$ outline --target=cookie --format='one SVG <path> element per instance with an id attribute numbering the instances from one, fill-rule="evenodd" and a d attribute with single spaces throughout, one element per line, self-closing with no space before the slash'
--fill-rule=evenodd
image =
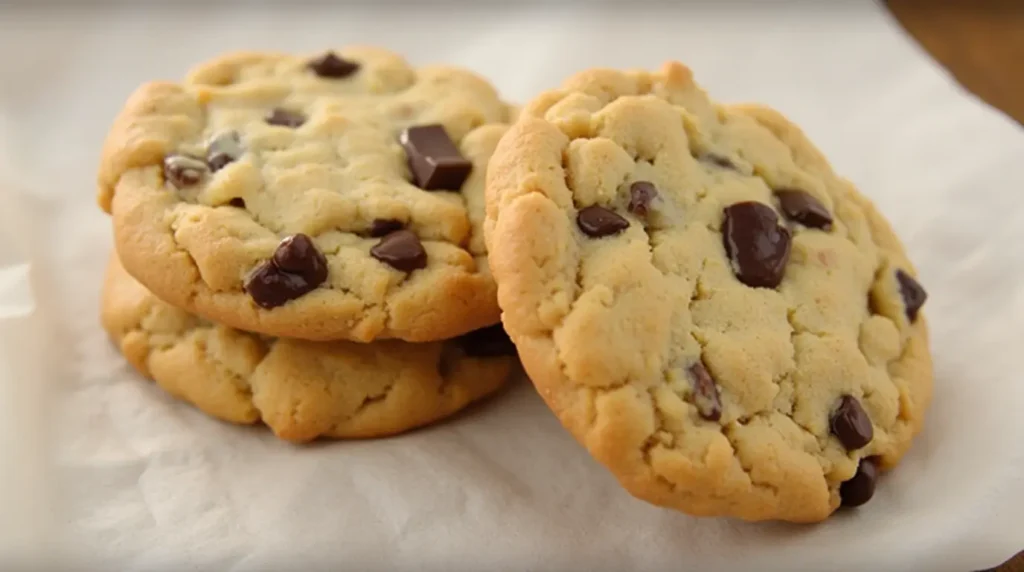
<path id="1" fill-rule="evenodd" d="M 235 424 L 265 423 L 279 438 L 298 443 L 318 438 L 364 438 L 394 435 L 447 418 L 470 404 L 496 392 L 505 383 L 516 364 L 513 347 L 498 324 L 449 341 L 421 343 L 388 340 L 365 344 L 345 341 L 321 342 L 268 338 L 206 321 L 160 300 L 126 273 L 114 256 L 108 267 L 103 293 L 101 314 L 103 325 L 132 366 L 176 398 L 189 402 L 210 416 Z"/>
<path id="2" fill-rule="evenodd" d="M 531 378 L 560 421 L 634 496 L 695 515 L 724 515 L 749 520 L 822 521 L 842 505 L 860 505 L 872 496 L 878 473 L 895 466 L 920 429 L 931 396 L 932 376 L 923 304 L 927 296 L 893 231 L 872 204 L 834 170 L 803 132 L 775 111 L 756 105 L 727 107 L 711 101 L 684 65 L 669 62 L 660 72 L 586 70 L 528 104 L 496 150 L 488 171 L 486 235 L 504 323 Z"/>
<path id="3" fill-rule="evenodd" d="M 215 322 L 267 335 L 315 340 L 349 339 L 363 342 L 391 338 L 417 342 L 445 339 L 498 322 L 495 286 L 487 268 L 482 234 L 484 173 L 491 153 L 513 112 L 486 81 L 468 71 L 447 67 L 412 68 L 399 56 L 377 48 L 354 48 L 308 56 L 262 53 L 232 53 L 197 67 L 180 83 L 156 82 L 143 85 L 130 98 L 107 135 L 99 170 L 99 205 L 113 216 L 116 250 L 129 273 L 164 300 Z"/>

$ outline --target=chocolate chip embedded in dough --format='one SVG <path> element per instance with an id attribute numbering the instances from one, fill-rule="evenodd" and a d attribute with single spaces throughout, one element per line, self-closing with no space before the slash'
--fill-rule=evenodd
<path id="1" fill-rule="evenodd" d="M 181 189 L 186 187 L 193 186 L 201 182 L 208 172 L 208 166 L 203 160 L 187 155 L 176 154 L 165 157 L 163 164 L 163 170 L 165 179 L 177 188 Z"/>
<path id="2" fill-rule="evenodd" d="M 848 395 L 842 395 L 837 406 L 831 415 L 830 422 L 831 431 L 848 451 L 859 449 L 870 443 L 873 438 L 873 427 L 869 416 L 855 397 Z"/>
<path id="3" fill-rule="evenodd" d="M 238 133 L 234 131 L 228 131 L 218 135 L 211 140 L 207 147 L 206 161 L 211 171 L 215 173 L 228 164 L 235 161 L 243 154 L 243 150 L 240 137 Z"/>
<path id="4" fill-rule="evenodd" d="M 722 226 L 722 234 L 725 250 L 731 261 L 734 273 L 741 282 L 752 287 L 775 288 L 782 280 L 789 257 L 791 245 L 791 235 L 786 228 L 779 226 L 778 217 L 770 207 L 759 202 L 749 201 L 734 204 L 724 209 L 724 218 Z"/>
<path id="5" fill-rule="evenodd" d="M 903 270 L 896 270 L 895 276 L 899 285 L 900 293 L 904 303 L 905 313 L 907 317 L 911 322 L 915 321 L 921 308 L 927 299 L 927 293 L 919 283 L 911 276 Z"/>
<path id="6" fill-rule="evenodd" d="M 824 230 L 830 230 L 833 220 L 832 216 L 821 202 L 808 193 L 800 190 L 783 189 L 775 191 L 775 195 L 778 199 L 780 208 L 786 218 L 801 224 L 806 227 Z"/>
<path id="7" fill-rule="evenodd" d="M 326 280 L 328 273 L 326 259 L 307 235 L 296 234 L 281 241 L 271 259 L 267 260 L 255 269 L 246 281 L 244 287 L 257 305 L 268 309 L 280 306 L 315 289 Z"/>
<path id="8" fill-rule="evenodd" d="M 628 228 L 629 222 L 625 218 L 610 210 L 597 205 L 591 205 L 578 211 L 577 218 L 577 226 L 588 236 L 596 238 L 617 234 Z"/>
<path id="9" fill-rule="evenodd" d="M 407 128 L 400 136 L 399 141 L 405 151 L 409 168 L 412 174 L 414 183 L 423 190 L 459 190 L 472 171 L 472 163 L 463 157 L 443 126 L 438 123 Z"/>
<path id="10" fill-rule="evenodd" d="M 878 477 L 878 460 L 875 456 L 862 459 L 854 476 L 840 485 L 840 496 L 842 506 L 851 508 L 863 505 L 871 499 L 875 491 Z"/>
<path id="11" fill-rule="evenodd" d="M 427 254 L 418 237 L 411 230 L 398 230 L 383 237 L 378 244 L 371 248 L 370 253 L 376 259 L 404 272 L 411 272 L 415 270 L 424 268 L 427 264 Z"/>
<path id="12" fill-rule="evenodd" d="M 347 60 L 338 56 L 332 51 L 328 51 L 323 55 L 310 61 L 307 66 L 317 75 L 324 78 L 339 79 L 347 77 L 359 70 L 360 66 L 357 62 Z"/>
<path id="13" fill-rule="evenodd" d="M 256 268 L 246 281 L 244 288 L 256 304 L 266 309 L 271 309 L 282 305 L 315 289 L 305 278 L 299 275 L 286 272 L 277 267 L 272 261 L 268 260 Z"/>
<path id="14" fill-rule="evenodd" d="M 645 217 L 648 215 L 652 202 L 658 198 L 659 194 L 657 189 L 654 184 L 648 181 L 636 181 L 630 185 L 630 200 L 627 207 L 628 210 L 639 217 Z"/>
<path id="15" fill-rule="evenodd" d="M 395 231 L 403 229 L 404 225 L 401 221 L 393 219 L 374 219 L 371 223 L 369 230 L 369 236 L 374 237 L 382 237 Z"/>
<path id="16" fill-rule="evenodd" d="M 712 421 L 717 421 L 721 418 L 722 410 L 720 394 L 716 384 L 705 367 L 701 362 L 695 362 L 689 369 L 689 376 L 693 392 L 693 402 L 702 418 Z"/>
<path id="17" fill-rule="evenodd" d="M 275 108 L 265 118 L 266 122 L 271 125 L 295 128 L 299 127 L 305 123 L 306 117 L 301 113 L 281 108 Z"/>
<path id="18" fill-rule="evenodd" d="M 281 269 L 287 272 L 301 275 L 314 285 L 318 285 L 326 280 L 328 271 L 326 259 L 309 236 L 300 233 L 288 237 L 281 241 L 274 253 L 273 258 L 274 263 Z"/>

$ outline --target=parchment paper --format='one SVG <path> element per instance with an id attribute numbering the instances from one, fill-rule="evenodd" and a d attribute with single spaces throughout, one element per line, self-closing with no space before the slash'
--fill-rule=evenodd
<path id="1" fill-rule="evenodd" d="M 901 570 L 968 571 L 996 565 L 1023 547 L 1024 383 L 1019 365 L 1024 325 L 1024 134 L 1017 125 L 963 93 L 872 3 L 840 2 L 659 4 L 531 3 L 329 5 L 325 3 L 238 3 L 35 4 L 0 7 L 0 181 L 4 243 L 0 243 L 0 359 L 3 458 L 4 544 L 6 559 L 52 557 L 75 569 L 132 570 Z M 190 65 L 228 49 L 318 50 L 355 43 L 380 44 L 405 53 L 416 63 L 445 62 L 467 66 L 487 76 L 512 100 L 521 102 L 579 69 L 596 66 L 655 67 L 671 57 L 686 61 L 718 100 L 768 102 L 802 125 L 838 168 L 876 201 L 904 238 L 931 297 L 925 309 L 931 321 L 938 387 L 925 432 L 897 471 L 886 477 L 871 504 L 818 526 L 754 525 L 723 519 L 695 519 L 634 500 L 563 431 L 526 382 L 449 423 L 388 441 L 326 443 L 300 448 L 277 442 L 265 430 L 233 427 L 208 419 L 134 375 L 102 334 L 97 318 L 99 283 L 110 244 L 109 221 L 94 205 L 94 176 L 100 142 L 130 90 L 148 79 L 178 79 Z"/>

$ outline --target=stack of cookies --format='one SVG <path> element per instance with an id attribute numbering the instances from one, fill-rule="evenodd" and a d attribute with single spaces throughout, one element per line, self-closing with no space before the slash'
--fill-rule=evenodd
<path id="1" fill-rule="evenodd" d="M 879 472 L 895 466 L 921 427 L 931 396 L 932 374 L 922 307 L 926 296 L 894 232 L 865 197 L 839 176 L 799 129 L 768 107 L 714 104 L 682 64 L 668 63 L 660 72 L 585 70 L 515 113 L 486 81 L 468 71 L 447 67 L 412 68 L 399 56 L 380 49 L 354 48 L 316 55 L 232 54 L 196 68 L 180 83 L 148 83 L 132 96 L 110 132 L 100 169 L 100 205 L 112 215 L 116 249 L 106 277 L 102 321 L 131 364 L 172 393 L 214 416 L 237 423 L 263 422 L 284 440 L 385 436 L 437 421 L 498 390 L 514 369 L 517 354 L 541 396 L 569 432 L 637 498 L 697 515 L 726 515 L 751 520 L 821 521 L 841 506 L 858 506 L 872 497 Z"/>

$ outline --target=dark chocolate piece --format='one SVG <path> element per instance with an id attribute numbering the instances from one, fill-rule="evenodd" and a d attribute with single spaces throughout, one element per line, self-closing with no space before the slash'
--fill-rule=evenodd
<path id="1" fill-rule="evenodd" d="M 240 137 L 237 132 L 231 131 L 227 131 L 217 136 L 210 141 L 207 148 L 206 161 L 211 171 L 215 173 L 228 164 L 238 159 L 243 153 Z"/>
<path id="2" fill-rule="evenodd" d="M 271 259 L 264 262 L 250 275 L 244 286 L 248 293 L 259 306 L 269 309 L 280 306 L 315 289 L 326 280 L 328 273 L 326 259 L 309 237 L 303 234 L 296 234 L 281 241 Z"/>
<path id="3" fill-rule="evenodd" d="M 731 261 L 734 273 L 741 282 L 752 287 L 774 288 L 781 282 L 790 253 L 791 236 L 788 230 L 778 224 L 778 217 L 770 207 L 761 203 L 751 201 L 737 203 L 725 208 L 722 234 L 725 250 Z"/>
<path id="4" fill-rule="evenodd" d="M 861 460 L 855 475 L 850 480 L 843 482 L 840 486 L 840 496 L 842 506 L 851 508 L 863 505 L 871 499 L 875 491 L 878 478 L 878 460 L 874 457 L 868 457 Z"/>
<path id="5" fill-rule="evenodd" d="M 821 202 L 807 192 L 787 189 L 774 191 L 778 199 L 780 208 L 786 218 L 801 224 L 806 227 L 824 230 L 830 230 L 833 220 L 832 216 Z"/>
<path id="6" fill-rule="evenodd" d="M 360 66 L 357 62 L 347 60 L 338 56 L 332 51 L 328 51 L 324 55 L 309 62 L 308 67 L 317 75 L 324 78 L 338 79 L 347 77 L 359 70 Z"/>
<path id="7" fill-rule="evenodd" d="M 870 418 L 857 399 L 849 395 L 845 395 L 840 398 L 838 405 L 831 415 L 830 422 L 831 431 L 849 452 L 867 446 L 873 438 L 873 428 Z"/>
<path id="8" fill-rule="evenodd" d="M 627 207 L 628 210 L 639 217 L 645 217 L 648 215 L 651 203 L 658 197 L 658 191 L 652 182 L 645 181 L 636 181 L 630 187 L 630 200 Z"/>
<path id="9" fill-rule="evenodd" d="M 459 190 L 472 171 L 472 163 L 463 157 L 441 124 L 432 124 L 407 128 L 400 136 L 400 142 L 406 153 L 408 165 L 412 174 L 414 183 L 420 188 L 426 190 Z"/>
<path id="10" fill-rule="evenodd" d="M 178 189 L 195 185 L 202 181 L 209 169 L 203 160 L 193 157 L 185 155 L 171 155 L 166 157 L 163 162 L 163 168 L 165 179 Z"/>
<path id="11" fill-rule="evenodd" d="M 382 237 L 395 231 L 403 229 L 404 225 L 401 221 L 393 219 L 376 219 L 371 222 L 369 230 L 369 236 L 374 237 Z"/>
<path id="12" fill-rule="evenodd" d="M 275 108 L 265 118 L 266 122 L 271 125 L 288 127 L 293 128 L 297 128 L 305 123 L 306 117 L 301 113 L 281 108 Z"/>
<path id="13" fill-rule="evenodd" d="M 383 237 L 380 242 L 371 248 L 370 253 L 376 259 L 404 272 L 411 272 L 415 270 L 424 268 L 427 264 L 427 254 L 418 237 L 411 230 L 397 230 Z"/>
<path id="14" fill-rule="evenodd" d="M 629 222 L 625 218 L 610 210 L 597 205 L 591 205 L 578 211 L 577 218 L 577 225 L 586 235 L 596 238 L 617 234 L 628 228 Z"/>
<path id="15" fill-rule="evenodd" d="M 919 283 L 911 276 L 903 270 L 899 269 L 894 273 L 899 285 L 900 293 L 904 303 L 905 313 L 908 318 L 911 322 L 915 321 L 921 308 L 927 299 L 927 293 Z"/>

